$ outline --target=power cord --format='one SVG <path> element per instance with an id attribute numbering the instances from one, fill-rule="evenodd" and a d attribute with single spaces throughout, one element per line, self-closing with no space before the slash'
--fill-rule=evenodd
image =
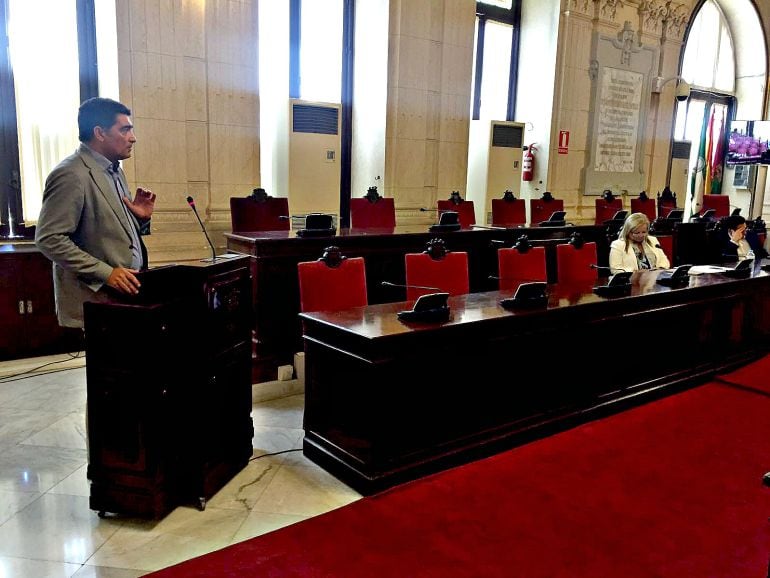
<path id="1" fill-rule="evenodd" d="M 33 377 L 32 372 L 36 375 L 44 375 L 59 372 L 78 368 L 68 368 L 56 369 L 52 371 L 48 371 L 41 373 L 35 373 L 44 368 L 53 365 L 64 362 L 82 358 L 84 357 L 84 351 L 79 351 L 74 353 L 66 353 L 69 357 L 69 359 L 63 359 L 49 362 L 34 368 L 18 373 L 0 377 L 0 383 L 7 383 L 31 377 Z"/>
<path id="2" fill-rule="evenodd" d="M 302 451 L 302 448 L 298 448 L 294 449 L 289 449 L 271 453 L 267 453 L 252 457 L 249 461 L 254 461 L 254 460 L 266 457 L 278 455 L 291 452 L 295 452 Z"/>

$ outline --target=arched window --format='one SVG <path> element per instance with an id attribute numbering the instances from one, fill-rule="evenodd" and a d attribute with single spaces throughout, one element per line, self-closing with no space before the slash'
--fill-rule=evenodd
<path id="1" fill-rule="evenodd" d="M 731 204 L 741 206 L 742 202 L 733 196 L 736 192 L 733 167 L 724 163 L 728 145 L 727 136 L 731 120 L 735 118 L 760 119 L 762 98 L 757 98 L 757 87 L 764 87 L 765 72 L 764 67 L 765 57 L 764 42 L 755 40 L 763 37 L 760 22 L 751 0 L 703 0 L 694 15 L 688 29 L 681 67 L 681 77 L 693 86 L 689 100 L 677 104 L 674 140 L 690 142 L 689 168 L 680 205 L 686 209 L 686 215 L 701 212 L 702 194 L 731 194 Z"/>

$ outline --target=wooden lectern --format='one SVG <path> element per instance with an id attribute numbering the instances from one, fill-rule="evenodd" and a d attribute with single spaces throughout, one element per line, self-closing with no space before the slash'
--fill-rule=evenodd
<path id="1" fill-rule="evenodd" d="M 219 258 L 213 263 L 195 263 L 156 268 L 141 274 L 142 289 L 137 297 L 117 297 L 110 303 L 88 303 L 84 304 L 86 341 L 90 506 L 102 516 L 107 512 L 158 519 L 180 504 L 194 502 L 203 510 L 207 500 L 248 463 L 252 454 L 251 387 L 251 287 L 248 256 L 231 258 Z"/>

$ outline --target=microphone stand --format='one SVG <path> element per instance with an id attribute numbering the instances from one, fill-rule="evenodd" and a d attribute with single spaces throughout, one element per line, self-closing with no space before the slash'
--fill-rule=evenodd
<path id="1" fill-rule="evenodd" d="M 205 227 L 197 211 L 194 200 L 191 196 L 187 196 L 187 201 L 194 213 L 199 223 L 212 252 L 212 257 L 211 262 L 215 264 L 216 258 L 216 253 L 215 248 L 213 244 L 210 239 Z"/>

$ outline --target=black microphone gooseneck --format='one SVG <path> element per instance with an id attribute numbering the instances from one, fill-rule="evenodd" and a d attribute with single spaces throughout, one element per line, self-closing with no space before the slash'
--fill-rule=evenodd
<path id="1" fill-rule="evenodd" d="M 589 266 L 590 268 L 600 270 L 604 270 L 611 271 L 611 267 L 607 266 L 601 266 L 596 264 L 590 263 Z"/>
<path id="2" fill-rule="evenodd" d="M 439 292 L 442 290 L 438 287 L 424 286 L 419 285 L 403 284 L 398 284 L 387 281 L 382 281 L 381 284 L 383 286 L 387 286 L 391 287 L 413 289 L 430 290 Z"/>
<path id="3" fill-rule="evenodd" d="M 187 203 L 192 209 L 198 221 L 212 251 L 212 263 L 216 262 L 216 253 L 215 248 L 213 244 L 210 239 L 206 229 L 197 211 L 193 197 L 187 195 Z"/>

